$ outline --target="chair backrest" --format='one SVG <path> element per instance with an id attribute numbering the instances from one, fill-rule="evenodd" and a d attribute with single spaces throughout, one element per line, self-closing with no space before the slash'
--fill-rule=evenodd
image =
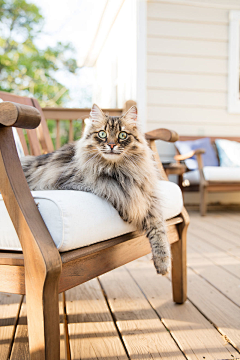
<path id="1" fill-rule="evenodd" d="M 218 136 L 187 136 L 181 135 L 178 140 L 180 141 L 197 140 L 203 138 L 210 138 L 212 144 L 218 139 L 223 139 L 233 141 L 240 142 L 240 137 Z"/>
<path id="2" fill-rule="evenodd" d="M 54 149 L 52 141 L 48 130 L 47 123 L 42 110 L 37 100 L 36 99 L 20 96 L 5 92 L 0 91 L 0 98 L 4 101 L 9 101 L 21 104 L 23 104 L 35 107 L 40 111 L 41 115 L 41 123 L 37 129 L 30 130 L 26 130 L 28 138 L 30 149 L 30 154 L 35 156 L 40 155 L 44 153 L 52 152 Z M 29 153 L 26 141 L 24 135 L 23 130 L 18 128 L 17 130 L 22 144 L 25 155 L 28 155 Z"/>

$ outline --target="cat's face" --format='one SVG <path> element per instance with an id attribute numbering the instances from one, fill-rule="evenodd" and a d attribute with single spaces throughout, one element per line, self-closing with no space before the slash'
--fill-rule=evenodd
<path id="1" fill-rule="evenodd" d="M 116 162 L 131 155 L 139 153 L 143 148 L 142 137 L 136 125 L 137 113 L 137 109 L 135 105 L 125 114 L 120 117 L 112 117 L 104 114 L 98 106 L 94 104 L 92 108 L 87 126 L 84 133 L 85 140 L 85 144 L 89 152 L 93 154 L 97 154 L 107 160 L 112 162 Z"/>

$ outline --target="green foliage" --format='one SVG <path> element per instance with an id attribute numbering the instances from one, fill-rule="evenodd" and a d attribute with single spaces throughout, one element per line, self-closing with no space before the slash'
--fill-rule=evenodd
<path id="1" fill-rule="evenodd" d="M 59 70 L 75 73 L 77 66 L 76 60 L 74 58 L 74 48 L 69 44 L 64 44 L 59 42 L 53 47 L 47 47 L 44 49 L 39 49 L 34 42 L 41 30 L 43 25 L 43 18 L 38 7 L 34 4 L 28 3 L 24 0 L 0 0 L 0 90 L 4 91 L 13 92 L 20 95 L 33 96 L 39 100 L 41 106 L 46 106 L 63 105 L 69 97 L 68 90 L 54 78 L 54 73 Z"/>

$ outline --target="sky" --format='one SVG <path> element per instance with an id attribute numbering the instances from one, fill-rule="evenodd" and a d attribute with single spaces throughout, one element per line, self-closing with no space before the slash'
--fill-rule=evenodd
<path id="1" fill-rule="evenodd" d="M 79 66 L 81 66 L 88 52 L 97 30 L 101 15 L 107 0 L 28 0 L 36 5 L 40 8 L 45 20 L 45 24 L 42 33 L 36 42 L 39 47 L 44 47 L 48 45 L 54 46 L 58 41 L 65 42 L 71 42 L 76 50 L 75 57 Z M 71 99 L 66 107 L 91 107 L 91 101 L 92 88 L 94 80 L 94 69 L 83 67 L 78 70 L 77 75 L 71 74 L 66 75 L 60 71 L 55 77 L 68 88 L 70 89 L 70 95 Z"/>

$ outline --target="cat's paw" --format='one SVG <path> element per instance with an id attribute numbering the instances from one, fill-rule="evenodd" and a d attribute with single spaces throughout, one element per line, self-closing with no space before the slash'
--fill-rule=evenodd
<path id="1" fill-rule="evenodd" d="M 159 257 L 153 257 L 154 266 L 155 266 L 157 273 L 163 275 L 167 275 L 169 272 L 171 268 L 171 257 L 169 256 L 165 257 L 161 257 L 157 256 Z"/>

